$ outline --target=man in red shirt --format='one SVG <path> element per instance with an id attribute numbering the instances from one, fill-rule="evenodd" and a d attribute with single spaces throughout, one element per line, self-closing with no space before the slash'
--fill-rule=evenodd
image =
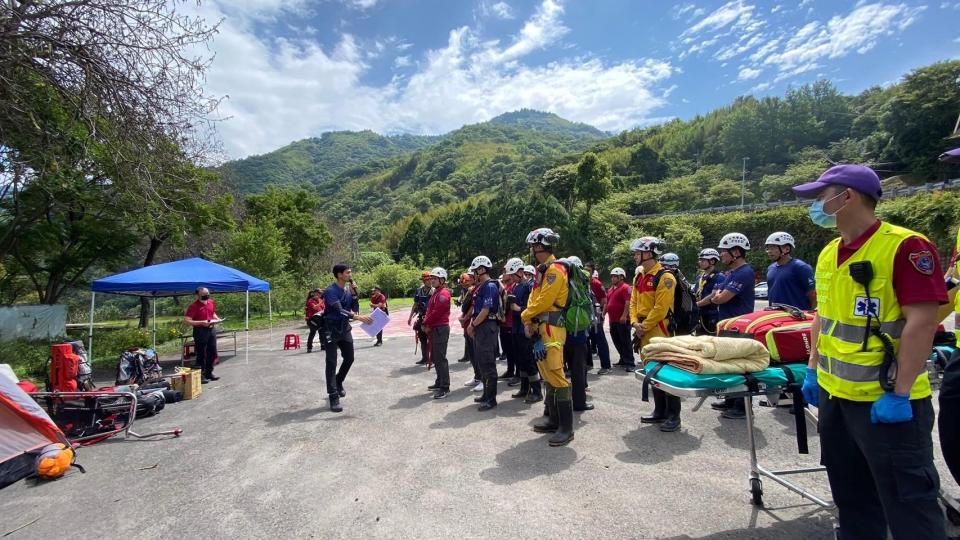
<path id="1" fill-rule="evenodd" d="M 450 385 L 449 363 L 447 357 L 447 349 L 450 331 L 449 325 L 451 294 L 446 287 L 447 273 L 445 269 L 438 267 L 430 271 L 428 283 L 434 291 L 427 302 L 426 311 L 423 319 L 422 328 L 427 337 L 427 342 L 422 345 L 430 348 L 430 358 L 436 371 L 436 378 L 435 383 L 427 388 L 435 391 L 433 399 L 443 399 L 449 395 Z"/>
<path id="2" fill-rule="evenodd" d="M 372 289 L 370 300 L 370 306 L 372 310 L 378 308 L 386 314 L 389 314 L 386 296 L 376 284 Z M 377 340 L 374 346 L 382 346 L 382 331 L 377 334 L 376 338 Z"/>
<path id="3" fill-rule="evenodd" d="M 590 327 L 589 338 L 591 350 L 597 353 L 600 359 L 601 371 L 605 373 L 609 373 L 611 368 L 610 359 L 609 348 L 603 328 L 603 314 L 606 310 L 607 298 L 607 294 L 596 270 L 594 262 L 588 262 L 584 266 L 591 276 L 591 291 L 595 297 L 598 323 Z M 588 370 L 593 368 L 593 357 L 591 352 L 587 364 Z"/>
<path id="4" fill-rule="evenodd" d="M 609 320 L 611 336 L 615 347 L 619 355 L 619 362 L 615 365 L 627 368 L 635 367 L 635 359 L 630 334 L 629 313 L 627 307 L 629 303 L 632 289 L 626 280 L 626 273 L 624 269 L 618 267 L 611 270 L 611 286 L 607 292 L 606 312 Z M 601 369 L 598 374 L 610 373 L 611 369 Z"/>
<path id="5" fill-rule="evenodd" d="M 186 311 L 184 321 L 192 328 L 196 354 L 196 364 L 201 370 L 201 384 L 220 379 L 212 373 L 217 355 L 216 333 L 214 325 L 219 319 L 215 311 L 215 303 L 210 297 L 209 290 L 205 287 L 199 287 L 195 290 L 197 300 L 189 305 Z"/>

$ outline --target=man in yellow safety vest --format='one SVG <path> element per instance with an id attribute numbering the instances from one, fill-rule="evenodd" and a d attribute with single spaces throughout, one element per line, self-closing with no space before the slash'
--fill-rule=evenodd
<path id="1" fill-rule="evenodd" d="M 895 539 L 945 539 L 944 518 L 937 501 L 939 480 L 933 461 L 932 430 L 934 415 L 926 366 L 938 322 L 937 310 L 948 299 L 935 246 L 920 234 L 879 220 L 874 209 L 882 193 L 879 178 L 873 170 L 861 165 L 838 165 L 824 172 L 818 180 L 793 188 L 801 196 L 816 199 L 809 211 L 811 219 L 822 227 L 839 229 L 840 236 L 822 250 L 815 269 L 818 315 L 813 323 L 813 344 L 802 392 L 807 402 L 818 407 L 822 458 L 839 513 L 839 538 L 886 538 L 888 528 Z"/>

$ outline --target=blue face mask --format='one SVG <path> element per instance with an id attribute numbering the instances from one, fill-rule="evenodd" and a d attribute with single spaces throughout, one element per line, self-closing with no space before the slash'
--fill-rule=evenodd
<path id="1" fill-rule="evenodd" d="M 829 202 L 845 194 L 845 191 L 826 201 L 816 200 L 809 208 L 809 215 L 812 221 L 817 225 L 821 227 L 831 229 L 837 227 L 837 220 L 836 215 L 840 209 L 830 215 L 824 211 L 824 205 Z"/>

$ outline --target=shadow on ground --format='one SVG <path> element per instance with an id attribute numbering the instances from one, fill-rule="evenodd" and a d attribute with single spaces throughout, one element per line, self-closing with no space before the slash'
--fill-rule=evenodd
<path id="1" fill-rule="evenodd" d="M 624 435 L 623 439 L 629 450 L 616 455 L 617 459 L 624 463 L 655 464 L 666 462 L 671 460 L 678 456 L 692 452 L 701 446 L 702 438 L 698 438 L 681 429 L 680 431 L 670 433 L 660 432 L 658 425 L 650 424 L 641 426 L 635 430 Z"/>
<path id="2" fill-rule="evenodd" d="M 559 447 L 550 447 L 547 442 L 549 434 L 522 442 L 497 454 L 495 458 L 496 466 L 481 471 L 479 475 L 482 480 L 501 485 L 509 485 L 519 482 L 539 477 L 557 474 L 571 467 L 577 460 L 577 452 L 569 446 Z"/>

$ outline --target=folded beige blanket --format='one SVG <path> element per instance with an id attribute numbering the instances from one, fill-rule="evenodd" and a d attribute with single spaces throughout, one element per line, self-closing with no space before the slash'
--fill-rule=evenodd
<path id="1" fill-rule="evenodd" d="M 769 366 L 769 353 L 761 343 L 752 339 L 705 336 L 679 336 L 675 337 L 655 337 L 640 351 L 644 362 L 652 361 L 669 362 L 675 366 L 695 373 L 712 374 L 753 372 L 765 369 Z"/>

